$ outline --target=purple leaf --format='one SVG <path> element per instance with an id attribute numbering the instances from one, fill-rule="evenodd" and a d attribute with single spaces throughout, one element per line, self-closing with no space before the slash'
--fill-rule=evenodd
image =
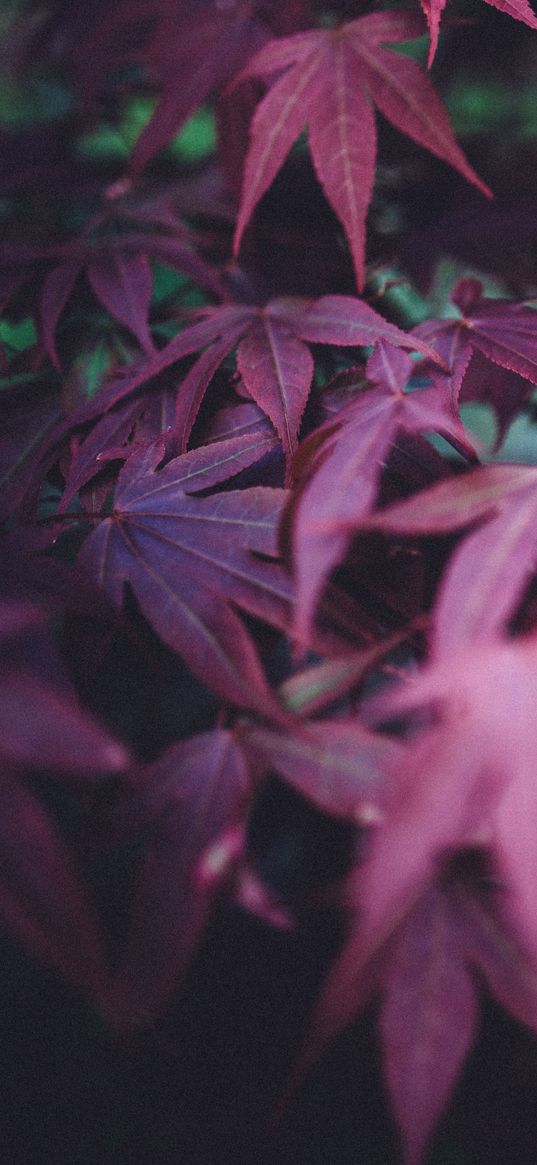
<path id="1" fill-rule="evenodd" d="M 85 775 L 120 770 L 125 766 L 127 755 L 124 749 L 78 707 L 72 696 L 55 691 L 30 674 L 13 669 L 0 682 L 0 756 L 12 765 L 27 766 L 47 769 L 54 772 Z"/>
<path id="2" fill-rule="evenodd" d="M 162 449 L 156 445 L 131 456 L 119 478 L 113 517 L 105 519 L 85 542 L 79 563 L 101 584 L 116 604 L 122 604 L 124 583 L 128 581 L 146 616 L 167 644 L 181 654 L 193 671 L 225 700 L 245 706 L 275 709 L 251 641 L 231 602 L 281 628 L 287 626 L 290 585 L 282 568 L 275 562 L 257 557 L 275 555 L 276 529 L 284 497 L 282 491 L 263 488 L 226 492 L 203 498 L 190 498 L 189 493 L 216 485 L 256 461 L 275 441 L 268 435 L 257 434 L 219 442 L 181 456 L 156 473 L 154 468 L 162 456 Z"/>
<path id="3" fill-rule="evenodd" d="M 239 326 L 235 331 L 229 330 L 224 337 L 214 341 L 199 357 L 189 372 L 181 382 L 177 395 L 175 413 L 175 432 L 180 452 L 186 451 L 193 426 L 206 391 L 214 375 L 243 332 L 243 327 Z"/>
<path id="4" fill-rule="evenodd" d="M 98 460 L 101 454 L 110 448 L 118 448 L 126 443 L 131 434 L 142 407 L 139 400 L 126 402 L 116 410 L 104 415 L 82 442 L 72 451 L 68 470 L 65 477 L 65 485 L 61 501 L 60 512 L 67 510 L 75 494 L 103 469 L 103 462 Z M 125 447 L 125 458 L 129 451 Z"/>
<path id="5" fill-rule="evenodd" d="M 206 443 L 218 440 L 224 440 L 248 433 L 252 434 L 256 432 L 265 433 L 272 432 L 273 428 L 265 415 L 254 402 L 243 402 L 220 409 L 211 420 L 205 433 L 205 439 Z"/>
<path id="6" fill-rule="evenodd" d="M 294 450 L 299 425 L 309 393 L 313 371 L 313 360 L 302 341 L 341 345 L 370 344 L 384 339 L 396 346 L 420 351 L 433 360 L 439 360 L 434 350 L 413 334 L 409 335 L 389 323 L 365 303 L 351 296 L 329 296 L 310 304 L 305 299 L 275 299 L 262 309 L 245 305 L 224 305 L 203 310 L 203 317 L 173 338 L 165 347 L 131 369 L 100 393 L 98 401 L 78 411 L 72 419 L 75 424 L 89 419 L 98 407 L 105 411 L 183 358 L 201 349 L 206 349 L 182 382 L 177 399 L 177 429 L 181 445 L 185 446 L 204 394 L 214 373 L 225 356 L 238 344 L 238 365 L 246 390 L 256 401 L 275 426 L 287 455 Z"/>
<path id="7" fill-rule="evenodd" d="M 303 343 L 294 336 L 284 320 L 272 315 L 269 308 L 261 313 L 252 323 L 247 334 L 239 345 L 237 363 L 246 388 L 272 422 L 280 438 L 287 458 L 296 448 L 298 430 L 308 396 L 313 375 L 313 360 L 309 351 Z"/>
<path id="8" fill-rule="evenodd" d="M 3 521 L 11 516 L 22 506 L 32 504 L 49 466 L 45 456 L 48 436 L 52 434 L 61 415 L 61 407 L 57 393 L 46 391 L 42 384 L 35 387 L 16 388 L 2 398 L 3 412 L 0 440 L 0 517 Z"/>
<path id="9" fill-rule="evenodd" d="M 147 255 L 123 253 L 118 248 L 111 248 L 107 251 L 102 250 L 88 266 L 87 272 L 88 280 L 97 298 L 116 320 L 132 332 L 144 350 L 151 354 L 154 348 L 149 328 L 148 319 L 152 290 L 152 275 Z"/>

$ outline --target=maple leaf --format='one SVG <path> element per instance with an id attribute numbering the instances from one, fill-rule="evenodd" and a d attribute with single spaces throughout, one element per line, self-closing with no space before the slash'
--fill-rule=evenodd
<path id="1" fill-rule="evenodd" d="M 100 1007 L 105 1004 L 108 988 L 107 970 L 103 939 L 89 897 L 79 882 L 74 859 L 42 804 L 3 765 L 0 782 L 1 823 L 0 828 L 0 850 L 2 865 L 0 880 L 0 915 L 20 941 L 26 945 L 34 956 L 59 973 Z"/>
<path id="2" fill-rule="evenodd" d="M 274 706 L 251 640 L 232 603 L 283 629 L 287 626 L 290 586 L 282 567 L 275 561 L 277 524 L 285 496 L 282 490 L 260 487 L 225 492 L 201 498 L 190 495 L 221 483 L 259 459 L 275 442 L 271 435 L 254 433 L 197 449 L 173 460 L 156 473 L 164 452 L 163 443 L 157 441 L 132 453 L 118 479 L 113 516 L 105 519 L 86 541 L 80 554 L 80 566 L 95 578 L 117 605 L 121 605 L 125 581 L 129 583 L 143 612 L 165 642 L 183 656 L 193 672 L 218 693 L 224 701 L 274 711 Z"/>
<path id="3" fill-rule="evenodd" d="M 404 1137 L 409 1165 L 421 1161 L 424 1144 L 446 1103 L 472 1036 L 474 1021 L 473 989 L 467 977 L 467 963 L 478 967 L 504 1006 L 537 1029 L 537 934 L 535 926 L 535 826 L 537 807 L 534 786 L 537 741 L 533 728 L 537 673 L 534 636 L 515 643 L 498 641 L 481 649 L 469 648 L 424 668 L 421 673 L 362 707 L 365 719 L 382 721 L 434 705 L 441 719 L 425 728 L 391 771 L 391 798 L 384 804 L 384 817 L 375 828 L 366 858 L 349 882 L 349 898 L 356 916 L 353 930 L 324 987 L 314 1015 L 300 1072 L 315 1060 L 329 1041 L 359 1012 L 378 983 L 387 993 L 381 1020 L 384 1034 L 386 1071 L 396 1115 Z M 448 880 L 439 898 L 438 873 L 447 856 L 463 854 L 485 844 L 494 880 L 494 901 L 487 902 Z M 453 1013 L 462 998 L 466 1002 L 460 1014 Z M 389 762 L 384 775 L 390 780 Z"/>
<path id="4" fill-rule="evenodd" d="M 108 464 L 108 452 L 123 453 L 125 460 L 129 453 L 128 443 L 145 404 L 136 399 L 125 402 L 121 406 L 102 417 L 84 439 L 72 438 L 68 466 L 63 462 L 62 466 L 65 480 L 65 484 L 59 508 L 60 513 L 67 511 L 76 493 L 82 490 L 103 468 L 102 454 L 106 452 L 106 460 L 103 464 Z M 154 432 L 153 437 L 159 435 Z"/>
<path id="5" fill-rule="evenodd" d="M 390 945 L 390 952 L 383 978 L 383 998 L 380 1020 L 384 1069 L 393 1110 L 403 1138 L 405 1165 L 418 1165 L 431 1132 L 446 1106 L 465 1057 L 473 1042 L 477 1017 L 476 991 L 468 970 L 459 920 L 447 895 L 432 887 L 411 913 Z"/>
<path id="6" fill-rule="evenodd" d="M 305 482 L 290 504 L 290 519 L 293 531 L 293 556 L 297 595 L 295 630 L 298 639 L 307 641 L 316 604 L 330 572 L 344 557 L 350 532 L 370 510 L 376 493 L 381 470 L 397 434 L 401 429 L 414 433 L 432 431 L 441 433 L 471 455 L 471 450 L 460 422 L 447 406 L 445 395 L 436 387 L 409 393 L 403 391 L 413 368 L 410 357 L 381 341 L 367 364 L 367 376 L 372 387 L 361 393 L 306 439 L 297 456 L 297 467 L 305 476 Z"/>
<path id="7" fill-rule="evenodd" d="M 486 194 L 490 193 L 465 158 L 452 133 L 448 116 L 426 76 L 414 61 L 384 48 L 385 43 L 400 43 L 421 35 L 421 23 L 405 13 L 384 12 L 367 15 L 337 28 L 311 31 L 269 42 L 252 59 L 236 80 L 257 76 L 268 78 L 277 73 L 278 77 L 257 108 L 251 127 L 251 145 L 245 166 L 242 195 L 235 236 L 235 253 L 239 250 L 241 238 L 257 204 L 274 179 L 296 139 L 307 123 L 309 146 L 317 175 L 327 198 L 343 224 L 351 251 L 359 290 L 364 285 L 365 220 L 373 189 L 376 148 L 376 133 L 373 105 L 401 131 L 454 167 Z"/>
<path id="8" fill-rule="evenodd" d="M 426 17 L 430 35 L 430 45 L 428 57 L 428 67 L 432 65 L 437 49 L 441 17 L 447 0 L 420 0 L 421 6 Z M 537 20 L 527 0 L 485 0 L 488 4 L 500 11 L 505 13 L 533 28 L 537 28 Z"/>
<path id="9" fill-rule="evenodd" d="M 173 428 L 175 417 L 175 391 L 164 386 L 160 391 L 153 389 L 124 401 L 114 409 L 102 416 L 87 435 L 81 441 L 76 434 L 71 436 L 69 458 L 64 458 L 61 465 L 65 480 L 65 484 L 59 508 L 59 513 L 66 512 L 75 494 L 81 490 L 81 501 L 84 505 L 84 489 L 90 481 L 107 468 L 114 459 L 125 460 L 133 450 L 135 444 L 145 444 L 165 434 L 169 435 Z M 110 487 L 108 482 L 107 494 Z"/>
<path id="10" fill-rule="evenodd" d="M 417 335 L 433 345 L 449 367 L 452 399 L 454 407 L 458 402 L 463 382 L 474 351 L 489 360 L 537 385 L 537 312 L 526 305 L 499 299 L 490 299 L 482 296 L 482 285 L 478 279 L 460 279 L 452 292 L 451 301 L 461 313 L 461 319 L 431 320 L 415 328 Z M 512 378 L 506 378 L 505 393 L 512 393 Z M 431 375 L 438 376 L 436 369 Z"/>
<path id="11" fill-rule="evenodd" d="M 0 683 L 0 760 L 12 768 L 18 766 L 52 770 L 56 773 L 89 774 L 123 769 L 128 755 L 78 704 L 47 630 L 45 621 L 38 609 L 29 604 L 4 599 L 0 604 L 0 658 L 3 662 Z"/>
<path id="12" fill-rule="evenodd" d="M 497 364 L 493 364 L 475 348 L 462 383 L 459 399 L 460 404 L 472 401 L 479 401 L 488 404 L 494 411 L 497 423 L 497 432 L 494 448 L 496 452 L 501 445 L 511 423 L 520 414 L 533 392 L 533 386 L 530 380 Z"/>
<path id="13" fill-rule="evenodd" d="M 248 433 L 261 432 L 266 433 L 271 431 L 272 427 L 266 416 L 254 402 L 244 401 L 218 410 L 204 431 L 205 443 L 217 440 L 222 440 Z"/>
<path id="14" fill-rule="evenodd" d="M 73 4 L 56 6 L 40 25 L 39 55 L 43 56 L 43 46 L 55 58 L 60 51 L 67 72 L 74 81 L 80 103 L 86 116 L 95 119 L 98 96 L 109 91 L 111 80 L 134 71 L 142 78 L 145 91 L 157 94 L 156 108 L 137 141 L 132 158 L 132 171 L 139 172 L 177 134 L 185 120 L 219 87 L 223 85 L 269 34 L 267 26 L 256 14 L 257 5 L 249 0 L 224 5 L 207 0 L 198 0 L 194 7 L 178 4 L 176 0 L 121 0 L 111 9 L 98 0 L 91 12 Z"/>
<path id="15" fill-rule="evenodd" d="M 537 973 L 503 915 L 500 890 L 495 890 L 494 873 L 491 886 L 477 874 L 485 856 L 481 851 L 461 851 L 443 877 L 429 886 L 388 945 L 381 974 L 383 998 L 380 1015 L 383 1064 L 392 1107 L 403 1139 L 405 1165 L 419 1165 L 432 1132 L 447 1105 L 468 1052 L 477 1036 L 479 1003 L 475 971 L 484 979 L 492 995 L 515 1017 L 535 1030 L 537 1018 Z M 462 872 L 465 864 L 478 867 L 472 877 Z"/>
<path id="16" fill-rule="evenodd" d="M 510 922 L 519 929 L 534 958 L 537 950 L 529 880 L 522 881 L 528 860 L 534 863 L 534 843 L 528 840 L 509 850 L 503 828 L 512 829 L 515 817 L 533 821 L 537 812 L 533 793 L 537 740 L 532 726 L 537 680 L 535 635 L 514 641 L 493 640 L 484 646 L 467 646 L 434 662 L 400 688 L 376 699 L 369 711 L 383 717 L 433 705 L 440 709 L 441 724 L 426 731 L 410 754 L 422 775 L 411 777 L 409 767 L 401 775 L 404 803 L 400 804 L 382 837 L 379 832 L 377 854 L 371 865 L 372 881 L 363 871 L 364 929 L 376 943 L 388 917 L 394 918 L 430 868 L 432 857 L 451 845 L 469 843 L 483 831 L 501 867 L 508 853 L 512 871 L 505 875 Z M 390 886 L 382 869 L 384 841 L 397 862 L 398 874 Z M 422 818 L 420 827 L 413 824 L 415 812 Z M 411 834 L 415 837 L 412 847 L 407 846 Z M 370 911 L 371 927 L 364 918 Z"/>
<path id="17" fill-rule="evenodd" d="M 188 117 L 217 89 L 222 88 L 253 52 L 267 40 L 268 30 L 255 14 L 255 6 L 248 0 L 240 2 L 222 6 L 211 5 L 198 12 L 194 21 L 190 12 L 181 18 L 175 5 L 170 7 L 146 56 L 146 63 L 157 72 L 163 91 L 152 117 L 137 141 L 131 161 L 132 172 L 138 173 L 174 137 Z"/>
<path id="18" fill-rule="evenodd" d="M 185 450 L 202 400 L 213 375 L 229 352 L 237 345 L 237 362 L 244 390 L 259 406 L 273 423 L 288 458 L 296 446 L 299 426 L 310 390 L 314 364 L 306 343 L 330 344 L 343 346 L 370 345 L 382 339 L 402 348 L 417 349 L 433 360 L 437 359 L 434 350 L 417 337 L 410 338 L 400 329 L 386 321 L 367 304 L 355 297 L 334 295 L 322 297 L 312 303 L 302 299 L 286 298 L 272 300 L 264 307 L 225 304 L 200 311 L 202 318 L 182 331 L 163 348 L 107 387 L 97 401 L 71 418 L 71 424 L 87 419 L 95 410 L 104 411 L 184 357 L 204 349 L 182 382 L 177 396 L 175 428 L 180 447 Z"/>
<path id="19" fill-rule="evenodd" d="M 510 465 L 492 465 L 478 468 L 458 478 L 441 482 L 405 501 L 393 505 L 365 520 L 364 525 L 389 532 L 417 535 L 451 532 L 479 523 L 464 539 L 452 554 L 442 580 L 433 615 L 432 648 L 438 654 L 446 655 L 450 650 L 469 644 L 489 641 L 503 629 L 514 612 L 527 584 L 534 573 L 537 535 L 537 516 L 536 501 L 537 469 L 532 466 Z"/>
<path id="20" fill-rule="evenodd" d="M 0 915 L 21 941 L 36 955 L 101 1004 L 107 991 L 106 966 L 102 938 L 89 900 L 79 882 L 73 858 L 44 806 L 23 783 L 25 773 L 47 772 L 53 779 L 85 780 L 125 770 L 129 759 L 125 749 L 80 708 L 40 611 L 29 603 L 2 601 L 0 608 L 0 793 L 1 807 L 0 844 Z"/>
<path id="21" fill-rule="evenodd" d="M 57 391 L 47 391 L 42 383 L 34 384 L 36 377 L 29 376 L 23 386 L 14 384 L 10 391 L 2 394 L 3 414 L 2 432 L 0 438 L 0 484 L 1 490 L 0 517 L 3 521 L 13 514 L 37 492 L 44 474 L 39 455 L 48 435 L 52 433 L 61 415 L 61 406 Z"/>
<path id="22" fill-rule="evenodd" d="M 390 1102 L 401 1135 L 405 1165 L 418 1165 L 423 1161 L 432 1132 L 446 1108 L 466 1058 L 478 1033 L 480 991 L 475 972 L 486 982 L 489 990 L 514 1017 L 535 1030 L 537 1021 L 537 972 L 506 917 L 489 853 L 480 849 L 463 849 L 454 855 L 439 875 L 434 877 L 398 924 L 376 958 L 355 985 L 355 1008 L 359 1011 L 373 990 L 380 996 L 379 1033 L 383 1070 Z"/>
<path id="23" fill-rule="evenodd" d="M 381 806 L 387 794 L 385 774 L 400 757 L 400 744 L 367 730 L 356 720 L 342 718 L 304 725 L 291 733 L 254 725 L 246 731 L 245 740 L 247 748 L 270 769 L 277 772 L 300 793 L 304 795 L 325 812 L 362 824 L 368 824 L 381 818 Z"/>
<path id="24" fill-rule="evenodd" d="M 238 741 L 226 730 L 215 730 L 172 746 L 156 761 L 132 776 L 118 809 L 116 825 L 124 836 L 132 838 L 142 830 L 148 839 L 131 898 L 128 930 L 125 945 L 110 993 L 110 1019 L 120 1026 L 152 1022 L 181 982 L 208 920 L 217 881 L 212 885 L 198 876 L 198 866 L 204 854 L 220 835 L 243 816 L 249 786 L 246 761 Z"/>
<path id="25" fill-rule="evenodd" d="M 59 367 L 55 338 L 59 320 L 80 276 L 84 271 L 95 297 L 110 314 L 133 334 L 144 351 L 149 354 L 155 351 L 148 320 L 153 282 L 149 257 L 154 258 L 179 269 L 213 290 L 221 291 L 221 284 L 215 272 L 194 252 L 190 243 L 184 238 L 161 234 L 156 231 L 136 232 L 131 231 L 111 240 L 106 238 L 88 241 L 82 238 L 69 245 L 50 249 L 58 251 L 62 261 L 52 268 L 43 282 L 40 301 L 40 324 L 43 343 L 54 364 Z"/>
<path id="26" fill-rule="evenodd" d="M 62 313 L 84 274 L 95 298 L 122 326 L 130 331 L 143 351 L 148 353 L 154 350 L 148 319 L 153 287 L 151 261 L 157 261 L 178 270 L 218 297 L 226 293 L 221 275 L 197 251 L 198 237 L 182 220 L 178 209 L 191 213 L 229 214 L 219 199 L 194 183 L 143 184 L 124 177 L 100 191 L 102 204 L 84 223 L 80 233 L 63 241 L 49 240 L 50 223 L 33 230 L 34 242 L 29 227 L 22 239 L 17 236 L 3 244 L 0 262 L 0 301 L 9 302 L 23 284 L 32 283 L 32 292 L 36 285 L 36 265 L 46 264 L 45 276 L 38 284 L 38 318 L 41 342 L 57 367 L 59 362 L 56 350 L 56 333 Z"/>

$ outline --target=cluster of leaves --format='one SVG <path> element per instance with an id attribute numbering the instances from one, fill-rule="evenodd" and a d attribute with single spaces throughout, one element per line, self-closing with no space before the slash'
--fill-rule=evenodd
<path id="1" fill-rule="evenodd" d="M 112 5 L 21 0 L 9 7 L 2 60 L 0 254 L 2 371 L 0 620 L 1 918 L 22 943 L 84 994 L 119 1031 L 156 1020 L 180 988 L 218 898 L 232 899 L 272 926 L 298 927 L 303 908 L 326 907 L 326 888 L 294 895 L 270 885 L 252 841 L 252 823 L 274 775 L 327 817 L 349 824 L 361 838 L 347 879 L 331 893 L 348 911 L 348 935 L 321 992 L 296 1072 L 297 1081 L 372 996 L 377 998 L 384 1073 L 406 1165 L 420 1163 L 475 1037 L 482 984 L 518 1019 L 537 1032 L 537 789 L 535 775 L 537 456 L 507 462 L 514 431 L 531 437 L 537 369 L 537 268 L 513 265 L 509 239 L 522 237 L 530 210 L 504 189 L 512 155 L 473 144 L 484 178 L 467 161 L 431 75 L 443 3 L 422 0 L 431 42 L 417 6 L 369 11 L 367 4 L 305 0 L 118 0 Z M 110 920 L 88 871 L 131 845 L 137 852 L 119 922 Z M 412 182 L 432 190 L 426 262 L 420 259 Z M 502 27 L 513 16 L 525 38 L 537 22 L 526 0 L 492 0 Z M 487 444 L 462 423 L 466 417 L 486 417 L 497 435 Z M 457 23 L 442 33 L 440 58 L 457 52 Z M 440 197 L 444 187 L 457 199 L 459 223 Z M 498 209 L 483 178 L 505 191 Z M 57 812 L 59 783 L 69 811 Z"/>

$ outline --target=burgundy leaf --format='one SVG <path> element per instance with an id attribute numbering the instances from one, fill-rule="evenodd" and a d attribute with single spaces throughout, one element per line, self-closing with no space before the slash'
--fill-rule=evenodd
<path id="1" fill-rule="evenodd" d="M 131 165 L 134 172 L 139 173 L 175 136 L 184 122 L 215 89 L 222 87 L 263 42 L 267 34 L 252 10 L 251 3 L 241 3 L 210 8 L 205 12 L 198 13 L 195 21 L 176 10 L 160 30 L 160 48 L 163 94 L 151 119 L 140 135 L 134 151 Z"/>
<path id="2" fill-rule="evenodd" d="M 466 963 L 460 925 L 448 896 L 432 886 L 409 916 L 392 942 L 386 972 L 383 979 L 383 1001 L 380 1020 L 384 1066 L 392 1106 L 403 1140 L 405 1165 L 420 1165 L 430 1134 L 446 1106 L 474 1037 L 477 1018 L 475 991 Z"/>
<path id="3" fill-rule="evenodd" d="M 179 985 L 202 933 L 210 912 L 211 898 L 206 887 L 197 876 L 197 864 L 206 850 L 240 814 L 248 789 L 246 764 L 241 749 L 230 732 L 220 730 L 198 736 L 170 748 L 159 759 L 140 774 L 133 789 L 134 800 L 124 805 L 127 824 L 132 809 L 135 821 L 151 832 L 133 894 L 126 947 L 115 980 L 113 1018 L 119 1025 L 152 1021 Z"/>
<path id="4" fill-rule="evenodd" d="M 246 160 L 241 204 L 235 234 L 235 252 L 239 250 L 243 233 L 261 197 L 270 186 L 303 128 L 308 125 L 310 151 L 324 193 L 342 222 L 353 257 L 358 287 L 363 288 L 364 276 L 365 219 L 372 192 L 376 150 L 373 104 L 400 130 L 451 165 L 485 193 L 489 193 L 466 160 L 453 135 L 446 112 L 428 80 L 415 62 L 381 46 L 412 39 L 421 34 L 420 22 L 404 13 L 378 12 L 332 29 L 301 33 L 269 43 L 256 54 L 238 78 L 279 75 L 258 106 L 252 122 L 250 151 Z"/>
<path id="5" fill-rule="evenodd" d="M 439 359 L 432 348 L 414 335 L 408 335 L 388 322 L 365 303 L 351 296 L 322 297 L 311 305 L 307 301 L 293 298 L 272 300 L 265 308 L 228 304 L 202 310 L 203 318 L 186 328 L 145 362 L 137 365 L 100 394 L 98 404 L 77 412 L 72 420 L 77 423 L 89 418 L 99 405 L 102 412 L 183 358 L 201 349 L 206 349 L 182 382 L 177 399 L 177 430 L 181 445 L 185 447 L 204 394 L 219 364 L 238 342 L 238 365 L 247 393 L 254 398 L 275 426 L 287 455 L 294 451 L 300 422 L 309 393 L 313 371 L 313 360 L 303 341 L 339 345 L 368 345 L 383 339 L 399 347 L 420 351 L 434 361 Z"/>
<path id="6" fill-rule="evenodd" d="M 436 54 L 441 17 L 447 0 L 419 0 L 426 17 L 430 34 L 430 45 L 428 63 L 430 68 Z M 491 6 L 523 22 L 533 28 L 537 28 L 537 20 L 527 0 L 486 0 Z"/>
<path id="7" fill-rule="evenodd" d="M 245 402 L 220 409 L 211 420 L 205 432 L 205 443 L 216 440 L 225 440 L 242 434 L 259 432 L 266 433 L 272 431 L 272 426 L 265 415 L 254 402 Z"/>
<path id="8" fill-rule="evenodd" d="M 407 349 L 422 352 L 438 363 L 442 362 L 435 351 L 421 341 L 416 329 L 409 336 L 394 325 L 389 323 L 364 301 L 352 296 L 331 295 L 321 297 L 297 317 L 296 333 L 300 338 L 310 342 L 322 344 L 334 344 L 344 346 L 369 345 L 382 341 Z M 420 341 L 418 347 L 414 347 L 416 340 Z"/>
<path id="9" fill-rule="evenodd" d="M 218 297 L 224 295 L 224 283 L 217 270 L 206 261 L 201 255 L 197 253 L 189 239 L 178 235 L 162 234 L 155 230 L 151 233 L 130 234 L 120 237 L 121 245 L 125 252 L 131 252 L 135 255 L 148 256 L 178 270 Z"/>
<path id="10" fill-rule="evenodd" d="M 133 368 L 127 368 L 121 378 L 113 382 L 99 395 L 99 399 L 80 409 L 72 419 L 72 423 L 80 423 L 111 408 L 142 385 L 151 380 L 186 356 L 188 356 L 230 333 L 234 336 L 239 334 L 241 326 L 246 326 L 252 310 L 244 306 L 227 306 L 217 309 L 209 309 L 206 313 L 207 318 L 200 320 L 177 335 L 165 347 L 154 353 L 146 360 L 136 364 Z"/>
<path id="11" fill-rule="evenodd" d="M 2 868 L 0 876 L 0 915 L 21 941 L 40 959 L 93 999 L 101 1007 L 106 1009 L 108 994 L 106 965 L 102 939 L 90 904 L 78 880 L 73 860 L 43 808 L 34 797 L 4 771 L 0 780 L 0 852 L 2 856 Z"/>
<path id="12" fill-rule="evenodd" d="M 448 365 L 451 373 L 453 403 L 457 404 L 463 381 L 472 353 L 476 351 L 494 363 L 529 380 L 533 384 L 537 384 L 537 312 L 523 304 L 481 297 L 482 286 L 477 279 L 462 279 L 454 288 L 451 299 L 462 315 L 461 319 L 429 321 L 418 326 L 415 331 L 418 336 L 433 344 Z M 506 393 L 511 380 L 506 377 Z"/>
<path id="13" fill-rule="evenodd" d="M 186 451 L 193 426 L 206 391 L 215 373 L 242 334 L 243 328 L 239 326 L 236 330 L 229 330 L 224 337 L 214 341 L 199 357 L 180 385 L 176 400 L 175 417 L 175 433 L 180 452 Z"/>
<path id="14" fill-rule="evenodd" d="M 313 360 L 309 351 L 304 344 L 293 335 L 288 326 L 267 310 L 255 319 L 247 334 L 239 345 L 237 363 L 247 390 L 271 420 L 281 440 L 285 454 L 289 456 L 295 449 L 299 425 L 309 392 L 313 374 Z"/>
<path id="15" fill-rule="evenodd" d="M 446 533 L 486 519 L 486 524 L 469 534 L 452 555 L 443 580 L 435 611 L 433 644 L 438 652 L 444 653 L 472 642 L 492 640 L 513 614 L 534 569 L 537 534 L 536 488 L 537 474 L 535 467 L 496 465 L 481 468 L 461 477 L 440 483 L 406 501 L 393 505 L 367 520 L 367 525 L 388 532 L 419 534 Z"/>
<path id="16" fill-rule="evenodd" d="M 103 467 L 103 462 L 98 459 L 108 449 L 118 449 L 125 444 L 131 434 L 142 407 L 139 400 L 125 402 L 115 410 L 104 415 L 82 442 L 72 449 L 68 470 L 65 477 L 65 485 L 61 501 L 60 512 L 67 510 L 75 494 L 97 475 Z M 125 457 L 128 451 L 125 447 Z"/>
<path id="17" fill-rule="evenodd" d="M 293 525 L 295 573 L 297 588 L 295 632 L 299 640 L 307 640 L 315 607 L 329 574 L 344 557 L 351 530 L 357 528 L 371 508 L 377 489 L 381 468 L 400 429 L 413 433 L 432 431 L 440 432 L 463 448 L 469 449 L 462 426 L 447 407 L 438 387 L 405 394 L 400 386 L 411 366 L 401 354 L 394 358 L 384 350 L 368 364 L 368 375 L 377 380 L 376 386 L 359 395 L 306 440 L 299 455 L 301 466 L 305 465 L 309 475 L 291 505 Z"/>

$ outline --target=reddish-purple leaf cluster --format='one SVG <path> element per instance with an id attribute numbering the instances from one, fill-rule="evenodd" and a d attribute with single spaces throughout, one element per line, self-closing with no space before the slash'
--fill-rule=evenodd
<path id="1" fill-rule="evenodd" d="M 319 995 L 294 1081 L 375 995 L 384 1075 L 406 1165 L 421 1163 L 478 1032 L 481 981 L 506 1010 L 537 1034 L 537 734 L 537 447 L 503 463 L 503 439 L 534 432 L 537 376 L 537 270 L 529 258 L 519 297 L 491 280 L 493 260 L 478 271 L 455 262 L 449 301 L 438 309 L 447 266 L 439 264 L 434 293 L 414 315 L 404 264 L 418 188 L 434 201 L 443 182 L 473 183 L 475 199 L 490 193 L 458 143 L 439 93 L 406 45 L 424 31 L 419 11 L 369 11 L 354 19 L 347 2 L 120 0 L 113 6 L 22 0 L 5 26 L 13 57 L 6 89 L 56 82 L 40 135 L 35 112 L 0 133 L 7 165 L 0 179 L 1 479 L 0 640 L 0 920 L 29 951 L 89 998 L 109 1024 L 121 1030 L 155 1022 L 184 983 L 219 899 L 251 911 L 267 925 L 300 928 L 302 908 L 344 907 L 349 930 Z M 275 890 L 252 850 L 253 823 L 274 777 L 303 805 L 360 835 L 349 876 L 302 896 Z M 115 857 L 124 913 L 114 928 L 89 867 Z M 208 157 L 185 146 L 194 116 L 215 135 Z M 489 447 L 465 427 L 467 405 L 497 426 Z M 489 2 L 533 29 L 537 21 L 525 0 Z M 443 3 L 422 2 L 435 55 Z M 125 118 L 144 113 L 127 149 Z M 123 145 L 108 155 L 110 126 Z M 407 192 L 389 201 L 393 181 Z M 56 807 L 64 797 L 69 829 Z"/>

